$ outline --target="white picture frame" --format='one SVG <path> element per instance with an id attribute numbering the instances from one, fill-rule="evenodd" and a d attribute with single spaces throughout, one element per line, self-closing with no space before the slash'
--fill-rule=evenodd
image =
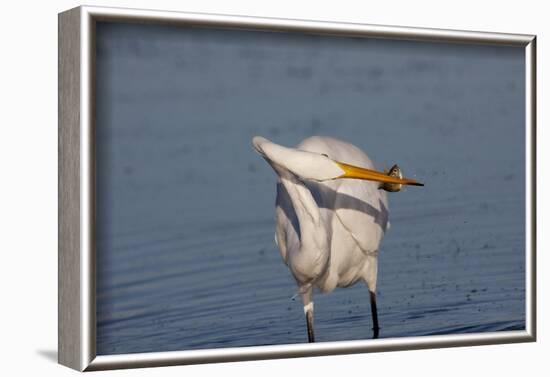
<path id="1" fill-rule="evenodd" d="M 535 173 L 536 101 L 536 38 L 532 35 L 525 35 L 354 24 L 157 11 L 83 6 L 59 14 L 59 249 L 59 363 L 80 371 L 187 364 L 198 363 L 386 351 L 536 341 L 536 247 L 535 243 L 536 217 Z M 98 21 L 186 25 L 220 28 L 279 31 L 343 36 L 474 44 L 505 45 L 525 48 L 526 115 L 525 119 L 526 161 L 526 246 L 526 318 L 525 330 L 453 335 L 441 335 L 369 340 L 268 346 L 112 355 L 97 355 L 95 345 L 96 316 L 95 311 L 95 241 L 94 237 L 95 173 L 94 125 L 95 25 Z"/>

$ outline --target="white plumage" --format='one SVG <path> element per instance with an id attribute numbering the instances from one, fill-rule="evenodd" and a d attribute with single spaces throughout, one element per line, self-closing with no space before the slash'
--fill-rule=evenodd
<path id="1" fill-rule="evenodd" d="M 278 175 L 276 207 L 276 241 L 283 259 L 295 278 L 302 296 L 308 329 L 308 338 L 310 342 L 314 341 L 313 322 L 313 288 L 329 293 L 337 287 L 348 287 L 359 281 L 365 282 L 370 292 L 374 337 L 378 337 L 378 323 L 376 305 L 377 261 L 380 244 L 388 225 L 388 204 L 387 193 L 381 189 L 381 182 L 421 185 L 413 180 L 389 177 L 374 171 L 373 163 L 365 153 L 353 145 L 333 138 L 314 136 L 306 139 L 295 148 L 287 148 L 260 137 L 253 138 L 253 146 L 270 164 Z"/>

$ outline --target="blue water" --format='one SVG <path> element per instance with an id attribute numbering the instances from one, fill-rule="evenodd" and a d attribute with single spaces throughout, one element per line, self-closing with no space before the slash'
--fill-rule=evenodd
<path id="1" fill-rule="evenodd" d="M 161 26 L 98 23 L 97 30 L 97 353 L 109 354 L 307 342 L 302 303 L 291 299 L 297 288 L 273 241 L 274 227 L 275 174 L 253 150 L 249 141 L 259 134 L 288 147 L 311 135 L 327 135 L 350 141 L 365 150 L 381 169 L 399 163 L 406 175 L 423 181 L 427 186 L 389 195 L 391 228 L 386 234 L 379 256 L 378 305 L 382 338 L 524 329 L 525 323 L 525 220 L 524 53 L 522 48 L 459 45 L 228 30 L 210 30 Z M 315 294 L 315 327 L 317 341 L 364 339 L 372 337 L 368 290 L 361 284 L 325 295 Z"/>

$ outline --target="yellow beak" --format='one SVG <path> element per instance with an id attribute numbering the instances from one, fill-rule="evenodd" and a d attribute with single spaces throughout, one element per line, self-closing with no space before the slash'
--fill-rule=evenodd
<path id="1" fill-rule="evenodd" d="M 352 178 L 387 183 L 400 184 L 405 185 L 424 186 L 424 184 L 412 179 L 394 177 L 377 171 L 359 167 L 335 161 L 336 163 L 345 173 L 340 176 L 336 178 Z"/>

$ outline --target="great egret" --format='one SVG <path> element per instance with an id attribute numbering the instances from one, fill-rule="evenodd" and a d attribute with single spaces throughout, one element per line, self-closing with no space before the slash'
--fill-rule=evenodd
<path id="1" fill-rule="evenodd" d="M 275 239 L 283 259 L 297 282 L 303 302 L 309 342 L 314 342 L 313 313 L 313 287 L 327 293 L 338 287 L 348 287 L 361 280 L 367 284 L 370 297 L 374 337 L 378 337 L 379 328 L 376 305 L 377 257 L 380 243 L 388 225 L 388 204 L 386 191 L 399 191 L 403 185 L 423 186 L 420 182 L 402 177 L 400 169 L 395 165 L 387 174 L 373 170 L 373 164 L 367 155 L 354 145 L 333 138 L 316 136 L 307 138 L 295 148 L 287 148 L 258 136 L 253 138 L 253 147 L 272 167 L 278 175 L 276 207 L 276 230 Z"/>

